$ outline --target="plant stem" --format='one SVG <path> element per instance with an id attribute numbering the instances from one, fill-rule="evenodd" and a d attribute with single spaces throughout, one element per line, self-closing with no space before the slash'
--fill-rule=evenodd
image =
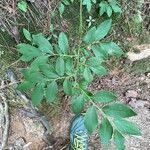
<path id="1" fill-rule="evenodd" d="M 82 0 L 80 0 L 80 18 L 79 23 L 80 23 L 79 27 L 79 31 L 80 37 L 80 39 L 83 31 L 83 15 L 82 4 Z"/>
<path id="2" fill-rule="evenodd" d="M 80 0 L 80 11 L 79 24 L 80 22 L 79 27 L 79 44 L 77 52 L 77 65 L 76 70 L 75 81 L 77 84 L 77 79 L 79 67 L 80 59 L 81 56 L 80 55 L 81 46 L 82 40 L 82 34 L 83 30 L 82 32 L 83 24 L 83 15 L 82 4 L 82 0 Z"/>

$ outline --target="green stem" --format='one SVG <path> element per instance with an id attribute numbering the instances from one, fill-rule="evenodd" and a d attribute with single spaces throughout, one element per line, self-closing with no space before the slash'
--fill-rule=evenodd
<path id="1" fill-rule="evenodd" d="M 81 48 L 82 38 L 82 34 L 83 30 L 82 32 L 83 24 L 83 15 L 82 4 L 82 0 L 80 0 L 80 13 L 79 24 L 80 22 L 79 27 L 79 44 L 77 52 L 77 62 L 76 66 L 77 64 L 76 71 L 75 82 L 77 83 L 78 72 L 79 68 L 80 58 L 81 57 L 80 54 Z"/>
<path id="2" fill-rule="evenodd" d="M 77 55 L 71 55 L 61 54 L 57 54 L 53 53 L 52 55 L 47 55 L 50 57 L 56 56 L 65 57 L 71 57 L 69 58 L 77 57 Z"/>
<path id="3" fill-rule="evenodd" d="M 83 29 L 83 13 L 82 4 L 82 0 L 80 0 L 80 18 L 79 22 L 80 22 L 79 29 L 80 37 L 82 35 Z"/>
<path id="4" fill-rule="evenodd" d="M 70 78 L 75 76 L 73 75 L 68 75 L 70 76 L 65 76 L 54 79 L 50 79 L 46 81 L 55 81 L 63 79 L 65 79 Z"/>

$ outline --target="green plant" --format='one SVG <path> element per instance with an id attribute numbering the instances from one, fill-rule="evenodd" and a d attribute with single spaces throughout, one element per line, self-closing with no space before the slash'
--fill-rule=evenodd
<path id="1" fill-rule="evenodd" d="M 116 13 L 121 13 L 121 9 L 117 1 L 115 0 L 107 0 L 109 1 L 104 0 L 100 2 L 99 5 L 100 9 L 100 13 L 101 17 L 105 12 L 109 17 L 111 16 L 113 12 Z"/>
<path id="2" fill-rule="evenodd" d="M 112 12 L 117 13 L 121 13 L 121 8 L 118 2 L 116 1 L 118 0 L 103 0 L 99 2 L 100 1 L 92 0 L 83 0 L 83 3 L 81 3 L 85 6 L 86 6 L 88 12 L 90 12 L 92 8 L 93 4 L 94 5 L 99 8 L 99 10 L 100 16 L 101 16 L 106 13 L 108 15 L 106 16 L 112 17 L 110 16 L 114 13 Z M 72 3 L 70 2 L 74 2 L 74 0 L 63 0 L 60 2 L 59 11 L 61 15 L 63 14 L 65 10 L 65 6 L 68 6 Z"/>
<path id="3" fill-rule="evenodd" d="M 104 90 L 97 91 L 93 93 L 88 90 L 88 85 L 92 82 L 95 75 L 102 76 L 107 74 L 107 70 L 104 65 L 104 63 L 108 57 L 113 55 L 117 57 L 122 55 L 123 53 L 122 49 L 115 43 L 113 42 L 104 41 L 104 37 L 108 34 L 112 24 L 112 20 L 110 19 L 104 21 L 98 26 L 92 27 L 83 37 L 82 16 L 82 0 L 80 2 L 80 13 L 79 40 L 75 42 L 74 46 L 70 47 L 68 46 L 70 45 L 67 35 L 63 32 L 60 33 L 58 37 L 58 41 L 49 42 L 47 38 L 44 37 L 42 33 L 31 35 L 29 31 L 25 29 L 23 31 L 25 37 L 31 44 L 22 43 L 17 45 L 17 49 L 22 55 L 20 59 L 25 62 L 29 62 L 29 66 L 27 69 L 23 69 L 22 72 L 25 80 L 17 88 L 24 91 L 28 90 L 32 90 L 32 103 L 37 107 L 44 98 L 50 103 L 54 102 L 60 90 L 63 88 L 64 93 L 70 96 L 71 102 L 72 111 L 76 114 L 84 112 L 84 107 L 85 105 L 89 106 L 85 114 L 85 126 L 91 135 L 96 129 L 99 134 L 101 141 L 105 148 L 109 147 L 110 140 L 113 138 L 115 142 L 117 149 L 121 150 L 125 149 L 124 144 L 124 135 L 128 134 L 133 135 L 140 135 L 140 131 L 137 126 L 125 119 L 137 115 L 134 111 L 126 105 L 116 102 L 117 98 L 116 94 L 112 92 Z M 101 121 L 98 119 L 100 114 L 103 118 Z"/>

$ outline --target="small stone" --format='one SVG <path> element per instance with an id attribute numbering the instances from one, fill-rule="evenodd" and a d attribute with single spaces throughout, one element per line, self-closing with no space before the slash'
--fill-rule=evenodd
<path id="1" fill-rule="evenodd" d="M 127 98 L 137 98 L 138 94 L 138 92 L 134 90 L 128 90 L 125 95 Z"/>

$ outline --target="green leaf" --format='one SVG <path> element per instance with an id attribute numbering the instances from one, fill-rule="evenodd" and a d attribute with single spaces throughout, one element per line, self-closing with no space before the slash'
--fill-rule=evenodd
<path id="1" fill-rule="evenodd" d="M 27 12 L 27 2 L 23 1 L 19 1 L 21 2 L 17 2 L 19 3 L 17 4 L 19 9 L 24 12 Z"/>
<path id="2" fill-rule="evenodd" d="M 42 73 L 47 77 L 51 79 L 55 79 L 59 77 L 56 72 L 54 68 L 52 68 L 54 67 L 48 64 L 43 64 L 45 65 L 40 65 L 39 67 Z"/>
<path id="3" fill-rule="evenodd" d="M 43 98 L 44 94 L 44 84 L 42 83 L 38 84 L 37 84 L 32 92 L 31 98 L 32 100 L 33 105 L 36 106 L 40 104 Z"/>
<path id="4" fill-rule="evenodd" d="M 106 7 L 107 9 L 108 3 L 106 1 L 102 1 L 102 3 L 101 1 L 99 5 L 100 9 L 100 16 L 102 16 L 106 11 Z"/>
<path id="5" fill-rule="evenodd" d="M 85 115 L 85 119 L 84 122 L 85 126 L 90 134 L 92 134 L 96 129 L 98 125 L 98 118 L 97 114 L 96 109 L 93 105 L 92 107 L 90 107 L 87 111 Z"/>
<path id="6" fill-rule="evenodd" d="M 101 43 L 101 47 L 110 55 L 122 56 L 121 55 L 123 54 L 123 50 L 115 43 L 114 42 L 111 42 L 107 43 Z"/>
<path id="7" fill-rule="evenodd" d="M 123 119 L 117 119 L 119 120 L 115 120 L 114 123 L 118 130 L 123 133 L 125 134 L 136 135 L 141 135 L 141 133 L 138 127 L 134 124 L 133 123 Z"/>
<path id="8" fill-rule="evenodd" d="M 88 12 L 90 12 L 92 5 L 92 4 L 91 0 L 83 0 L 83 5 L 86 5 Z"/>
<path id="9" fill-rule="evenodd" d="M 48 60 L 48 56 L 39 56 L 41 57 L 37 57 L 31 64 L 31 66 L 32 70 L 39 71 L 39 66 L 45 64 L 46 64 L 46 63 Z"/>
<path id="10" fill-rule="evenodd" d="M 95 40 L 98 41 L 104 38 L 108 33 L 111 27 L 112 21 L 110 18 L 109 20 L 107 20 L 103 22 L 98 26 L 96 31 L 95 34 Z"/>
<path id="11" fill-rule="evenodd" d="M 63 76 L 65 71 L 65 65 L 64 61 L 62 57 L 58 57 L 56 61 L 56 72 L 61 76 Z"/>
<path id="12" fill-rule="evenodd" d="M 119 150 L 125 150 L 125 144 L 124 146 L 125 140 L 125 139 L 116 129 L 114 132 L 114 142 L 116 146 L 116 149 Z"/>
<path id="13" fill-rule="evenodd" d="M 71 102 L 72 106 L 72 109 L 75 114 L 80 114 L 82 111 L 84 107 L 84 99 L 83 95 L 79 95 L 81 96 L 75 96 L 73 97 Z"/>
<path id="14" fill-rule="evenodd" d="M 86 34 L 83 39 L 83 40 L 86 44 L 90 44 L 95 41 L 95 37 L 96 27 L 92 27 Z"/>
<path id="15" fill-rule="evenodd" d="M 29 81 L 33 83 L 38 83 L 45 82 L 45 79 L 43 75 L 39 72 L 35 71 L 30 68 L 28 69 L 26 69 L 22 70 L 22 73 L 25 79 L 25 80 Z"/>
<path id="16" fill-rule="evenodd" d="M 99 91 L 95 94 L 92 96 L 92 99 L 96 102 L 101 102 L 106 103 L 114 101 L 118 98 L 117 97 L 114 93 L 108 91 L 102 90 L 100 91 Z"/>
<path id="17" fill-rule="evenodd" d="M 67 58 L 65 62 L 66 70 L 68 73 L 68 74 L 72 74 L 71 73 L 73 69 L 73 59 L 71 58 Z"/>
<path id="18" fill-rule="evenodd" d="M 86 65 L 88 65 L 94 67 L 99 66 L 102 62 L 104 60 L 97 58 L 99 57 L 92 57 L 86 61 Z"/>
<path id="19" fill-rule="evenodd" d="M 112 14 L 112 9 L 109 5 L 107 8 L 107 14 L 109 18 Z"/>
<path id="20" fill-rule="evenodd" d="M 62 15 L 63 14 L 65 9 L 65 5 L 62 3 L 60 3 L 59 10 L 60 15 Z"/>
<path id="21" fill-rule="evenodd" d="M 65 79 L 63 83 L 63 87 L 64 91 L 67 95 L 72 95 L 73 91 L 72 90 L 72 83 L 67 79 Z"/>
<path id="22" fill-rule="evenodd" d="M 104 118 L 101 123 L 100 129 L 99 130 L 99 134 L 101 141 L 104 146 L 108 146 L 112 137 L 113 132 L 113 128 L 109 121 L 105 118 Z"/>
<path id="23" fill-rule="evenodd" d="M 42 52 L 47 53 L 52 53 L 53 52 L 53 48 L 51 44 L 49 42 L 42 34 L 43 33 L 40 33 L 36 35 L 31 36 L 33 37 L 33 43 L 38 46 L 38 47 Z"/>
<path id="24" fill-rule="evenodd" d="M 67 53 L 69 48 L 68 39 L 65 33 L 63 32 L 62 31 L 59 35 L 58 42 L 60 50 L 64 53 Z"/>
<path id="25" fill-rule="evenodd" d="M 111 4 L 111 6 L 114 12 L 117 13 L 121 13 L 122 12 L 120 7 L 116 4 Z"/>
<path id="26" fill-rule="evenodd" d="M 117 104 L 111 104 L 104 107 L 102 108 L 104 109 L 102 109 L 105 114 L 112 117 L 123 117 L 121 118 L 131 117 L 137 115 L 132 109 L 123 104 L 119 104 L 115 103 Z"/>
<path id="27" fill-rule="evenodd" d="M 31 82 L 27 81 L 23 81 L 22 83 L 18 85 L 16 89 L 18 90 L 25 91 L 29 90 L 34 87 L 35 84 Z"/>
<path id="28" fill-rule="evenodd" d="M 27 29 L 23 28 L 23 33 L 26 39 L 30 41 L 32 40 L 31 35 L 29 31 Z"/>
<path id="29" fill-rule="evenodd" d="M 54 81 L 49 84 L 48 85 L 46 91 L 46 97 L 48 101 L 48 102 L 52 102 L 56 99 L 58 91 L 57 83 Z"/>
<path id="30" fill-rule="evenodd" d="M 103 50 L 101 46 L 97 45 L 93 45 L 92 48 L 92 50 L 95 56 L 100 59 L 103 60 L 106 56 L 107 54 L 105 50 L 104 49 Z"/>
<path id="31" fill-rule="evenodd" d="M 87 82 L 91 82 L 93 79 L 93 77 L 90 69 L 89 68 L 85 68 L 84 71 L 83 76 Z"/>
<path id="32" fill-rule="evenodd" d="M 29 61 L 36 57 L 41 56 L 42 55 L 38 48 L 35 47 L 28 44 L 22 43 L 20 44 L 18 44 L 17 47 L 17 51 L 19 51 L 22 55 L 23 53 L 23 58 L 22 56 L 23 59 L 21 60 Z"/>
<path id="33" fill-rule="evenodd" d="M 70 5 L 70 2 L 67 0 L 63 0 L 62 2 L 66 5 Z"/>
<path id="34" fill-rule="evenodd" d="M 96 75 L 103 76 L 108 74 L 108 71 L 106 70 L 107 69 L 102 66 L 97 66 L 95 67 L 90 67 L 90 68 Z"/>

